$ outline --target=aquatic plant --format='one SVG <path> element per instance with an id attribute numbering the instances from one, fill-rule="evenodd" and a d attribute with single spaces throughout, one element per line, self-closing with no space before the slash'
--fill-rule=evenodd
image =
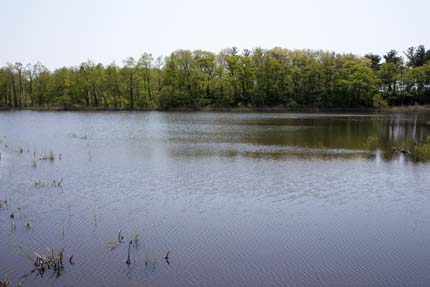
<path id="1" fill-rule="evenodd" d="M 37 187 L 42 187 L 46 186 L 46 183 L 41 181 L 40 179 L 34 181 L 34 186 Z"/>
<path id="2" fill-rule="evenodd" d="M 137 229 L 134 234 L 133 241 L 134 246 L 137 247 L 139 243 L 139 233 Z"/>
<path id="3" fill-rule="evenodd" d="M 5 209 L 9 208 L 8 207 L 8 201 L 6 200 L 0 200 L 0 210 Z"/>
<path id="4" fill-rule="evenodd" d="M 406 155 L 412 159 L 413 161 L 422 162 L 430 161 L 430 137 L 421 142 L 419 142 L 412 140 L 407 140 L 399 141 L 394 144 L 396 145 L 392 147 L 392 153 L 401 153 Z"/>
<path id="5" fill-rule="evenodd" d="M 18 249 L 23 256 L 27 258 L 33 262 L 33 269 L 30 273 L 37 271 L 39 275 L 43 276 L 47 268 L 48 269 L 52 269 L 58 278 L 64 269 L 63 259 L 64 257 L 64 249 L 60 249 L 56 255 L 53 248 L 47 247 L 49 254 L 48 256 L 38 254 L 37 252 L 32 252 L 37 258 L 32 258 L 34 257 L 21 246 L 17 245 Z M 73 256 L 72 255 L 69 260 L 70 263 Z"/>
<path id="6" fill-rule="evenodd" d="M 8 278 L 7 274 L 4 279 L 1 281 L 0 282 L 0 287 L 9 287 L 10 285 L 10 283 L 8 279 Z"/>
<path id="7" fill-rule="evenodd" d="M 125 238 L 124 237 L 122 234 L 122 229 L 120 229 L 117 235 L 117 240 L 115 241 L 103 242 L 103 244 L 110 245 L 111 245 L 110 251 L 111 250 L 112 250 L 116 248 L 117 246 L 122 244 L 123 242 L 121 241 Z"/>
<path id="8" fill-rule="evenodd" d="M 48 155 L 46 154 L 44 154 L 40 156 L 39 159 L 40 160 L 48 160 Z"/>
<path id="9" fill-rule="evenodd" d="M 16 230 L 15 217 L 15 215 L 13 211 L 10 215 L 11 221 L 11 231 L 15 231 Z"/>
<path id="10" fill-rule="evenodd" d="M 31 229 L 31 225 L 28 219 L 27 220 L 27 216 L 21 211 L 22 210 L 18 208 L 19 213 L 21 222 L 25 230 L 27 230 L 27 231 Z"/>
<path id="11" fill-rule="evenodd" d="M 420 144 L 416 144 L 409 146 L 412 158 L 417 161 L 429 161 L 430 159 L 430 143 L 424 143 Z"/>
<path id="12" fill-rule="evenodd" d="M 78 135 L 74 133 L 69 133 L 69 136 L 73 138 L 78 138 L 84 140 L 86 140 L 88 138 L 87 134 Z"/>
<path id="13" fill-rule="evenodd" d="M 170 251 L 167 251 L 167 253 L 165 257 L 166 258 L 164 258 L 168 265 L 170 264 L 169 259 L 170 259 L 169 255 Z"/>
<path id="14" fill-rule="evenodd" d="M 118 243 L 122 243 L 122 241 L 124 238 L 122 234 L 122 229 L 120 229 L 118 233 L 117 239 L 118 237 Z"/>
<path id="15" fill-rule="evenodd" d="M 29 222 L 27 221 L 25 221 L 24 224 L 24 228 L 27 230 L 31 229 L 31 226 Z"/>
<path id="16" fill-rule="evenodd" d="M 29 252 L 26 251 L 22 246 L 18 245 L 17 246 L 17 247 L 22 256 L 23 256 L 27 258 L 33 262 L 33 259 Z"/>
<path id="17" fill-rule="evenodd" d="M 145 267 L 147 267 L 151 269 L 152 269 L 153 272 L 155 270 L 155 266 L 157 262 L 157 260 L 155 256 L 147 256 L 145 260 Z"/>
<path id="18" fill-rule="evenodd" d="M 52 185 L 55 187 L 61 187 L 62 181 L 63 183 L 63 178 L 61 178 L 61 179 L 57 181 L 55 178 L 52 182 Z"/>
<path id="19" fill-rule="evenodd" d="M 130 251 L 131 245 L 134 243 L 132 242 L 134 241 L 130 240 L 128 246 L 128 256 L 126 262 L 127 265 L 130 265 L 131 264 Z"/>
<path id="20" fill-rule="evenodd" d="M 94 225 L 94 231 L 97 227 L 97 213 L 96 215 L 95 211 L 93 211 L 93 215 Z"/>
<path id="21" fill-rule="evenodd" d="M 43 181 L 39 179 L 34 181 L 34 187 L 48 187 L 50 186 L 62 188 L 62 186 L 63 178 L 59 179 L 61 180 L 53 179 L 51 182 L 47 181 Z"/>
<path id="22" fill-rule="evenodd" d="M 51 151 L 50 150 L 48 157 L 48 158 L 50 161 L 54 161 L 55 159 L 55 154 Z"/>
<path id="23" fill-rule="evenodd" d="M 16 225 L 14 220 L 12 220 L 11 223 L 11 230 L 12 232 L 16 230 Z"/>

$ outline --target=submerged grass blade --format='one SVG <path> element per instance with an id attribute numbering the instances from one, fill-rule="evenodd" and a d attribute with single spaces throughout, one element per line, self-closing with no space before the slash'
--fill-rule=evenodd
<path id="1" fill-rule="evenodd" d="M 20 251 L 21 255 L 27 258 L 33 262 L 34 260 L 30 254 L 30 253 L 27 252 L 22 246 L 18 245 L 17 246 L 18 250 Z"/>

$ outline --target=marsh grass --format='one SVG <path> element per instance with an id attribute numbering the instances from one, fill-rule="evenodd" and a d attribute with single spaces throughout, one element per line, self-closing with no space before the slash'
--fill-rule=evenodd
<path id="1" fill-rule="evenodd" d="M 420 161 L 426 161 L 430 160 L 430 135 L 424 142 L 420 143 L 414 142 L 410 142 L 406 143 L 407 148 L 409 149 L 411 153 L 413 158 Z"/>
<path id="2" fill-rule="evenodd" d="M 54 161 L 55 159 L 55 155 L 52 150 L 51 152 L 50 150 L 50 152 L 46 154 L 42 154 L 39 158 L 39 160 L 47 160 Z"/>
<path id="3" fill-rule="evenodd" d="M 8 209 L 8 201 L 6 200 L 0 200 L 0 210 L 3 210 Z"/>
<path id="4" fill-rule="evenodd" d="M 51 161 L 54 161 L 55 159 L 55 153 L 54 155 L 53 151 L 50 151 L 48 155 L 48 159 Z"/>
<path id="5" fill-rule="evenodd" d="M 113 250 L 117 247 L 123 243 L 124 236 L 122 234 L 122 229 L 120 229 L 117 235 L 117 240 L 115 241 L 103 242 L 103 244 L 109 245 L 112 246 L 108 249 Z"/>
<path id="6" fill-rule="evenodd" d="M 63 178 L 59 179 L 61 180 L 54 179 L 51 181 L 44 181 L 40 179 L 34 180 L 33 184 L 35 188 L 36 187 L 39 188 L 52 186 L 53 187 L 57 187 L 62 189 Z"/>
<path id="7" fill-rule="evenodd" d="M 124 236 L 122 234 L 122 229 L 120 229 L 118 233 L 117 240 L 118 238 L 118 243 L 122 243 L 122 241 L 124 238 Z"/>
<path id="8" fill-rule="evenodd" d="M 169 256 L 170 252 L 171 251 L 167 251 L 166 256 L 164 258 L 167 264 L 170 265 L 170 260 L 169 262 L 170 258 Z"/>
<path id="9" fill-rule="evenodd" d="M 155 271 L 156 263 L 157 265 L 157 260 L 155 256 L 154 255 L 150 255 L 146 257 L 145 262 L 145 267 L 149 269 L 151 271 Z"/>
<path id="10" fill-rule="evenodd" d="M 87 134 L 78 135 L 74 133 L 69 133 L 69 135 L 70 137 L 75 139 L 78 138 L 82 140 L 87 140 L 88 138 Z"/>
<path id="11" fill-rule="evenodd" d="M 37 274 L 43 277 L 44 273 L 45 273 L 46 269 L 53 270 L 53 275 L 57 275 L 57 279 L 61 274 L 64 269 L 63 259 L 64 257 L 64 249 L 60 249 L 57 254 L 52 247 L 46 247 L 50 255 L 41 255 L 36 252 L 32 252 L 34 256 L 35 254 L 35 258 L 21 246 L 17 245 L 18 249 L 21 255 L 27 258 L 33 262 L 33 269 L 30 273 L 38 272 Z"/>
<path id="12" fill-rule="evenodd" d="M 425 162 L 430 161 L 430 137 L 428 137 L 425 141 L 421 142 L 419 142 L 411 140 L 407 140 L 401 141 L 396 143 L 396 145 L 393 149 L 393 152 L 399 152 L 409 156 L 413 161 L 420 162 Z"/>
<path id="13" fill-rule="evenodd" d="M 420 142 L 413 140 L 409 139 L 405 140 L 400 140 L 392 142 L 391 145 L 384 144 L 377 136 L 370 136 L 364 144 L 363 147 L 369 150 L 374 150 L 381 149 L 384 153 L 386 158 L 390 158 L 397 155 L 403 154 L 408 157 L 414 161 L 419 162 L 425 162 L 430 161 L 430 136 L 425 140 Z"/>
<path id="14" fill-rule="evenodd" d="M 10 286 L 10 282 L 8 278 L 8 274 L 5 274 L 3 278 L 0 282 L 0 287 L 8 287 Z"/>
<path id="15" fill-rule="evenodd" d="M 131 244 L 132 246 L 133 242 L 134 241 L 130 240 L 128 246 L 128 254 L 126 262 L 127 265 L 130 265 L 131 263 L 131 258 L 130 254 L 131 250 L 130 251 L 131 247 Z"/>

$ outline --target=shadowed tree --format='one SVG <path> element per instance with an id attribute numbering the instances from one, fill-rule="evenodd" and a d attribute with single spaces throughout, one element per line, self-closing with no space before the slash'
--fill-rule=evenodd
<path id="1" fill-rule="evenodd" d="M 370 53 L 365 55 L 365 57 L 369 59 L 371 62 L 371 68 L 376 71 L 379 70 L 380 66 L 381 58 L 380 56 L 375 54 Z"/>
<path id="2" fill-rule="evenodd" d="M 122 70 L 123 73 L 126 79 L 128 89 L 129 97 L 129 108 L 130 110 L 134 110 L 134 95 L 133 88 L 135 84 L 136 62 L 134 58 L 130 57 L 124 60 L 124 66 Z"/>

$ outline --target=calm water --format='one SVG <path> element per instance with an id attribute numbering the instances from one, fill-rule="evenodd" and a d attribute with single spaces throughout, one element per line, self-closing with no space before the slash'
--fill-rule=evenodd
<path id="1" fill-rule="evenodd" d="M 57 279 L 49 269 L 43 278 L 34 274 L 25 277 L 25 286 L 403 286 L 430 286 L 430 164 L 405 155 L 386 152 L 403 139 L 423 140 L 430 135 L 429 114 L 350 115 L 336 114 L 172 113 L 86 113 L 2 112 L 0 116 L 0 200 L 8 200 L 8 206 L 0 211 L 0 276 L 7 273 L 13 283 L 33 269 L 33 263 L 20 253 L 18 246 L 22 246 L 30 253 L 48 254 L 46 247 L 64 248 L 66 257 L 74 256 L 74 266 L 66 262 L 63 274 Z M 126 266 L 127 244 L 112 249 L 104 242 L 115 241 L 120 228 L 127 242 L 139 232 L 139 245 L 131 248 L 131 266 Z M 50 186 L 34 187 L 34 181 L 51 182 L 62 178 L 62 188 Z M 36 160 L 37 167 L 32 167 L 32 160 L 50 152 L 55 154 L 56 160 Z M 15 212 L 16 231 L 11 230 L 10 212 Z M 170 265 L 163 259 L 170 250 Z M 24 229 L 25 221 L 31 224 L 31 230 Z M 368 144 L 378 138 L 377 144 Z"/>

